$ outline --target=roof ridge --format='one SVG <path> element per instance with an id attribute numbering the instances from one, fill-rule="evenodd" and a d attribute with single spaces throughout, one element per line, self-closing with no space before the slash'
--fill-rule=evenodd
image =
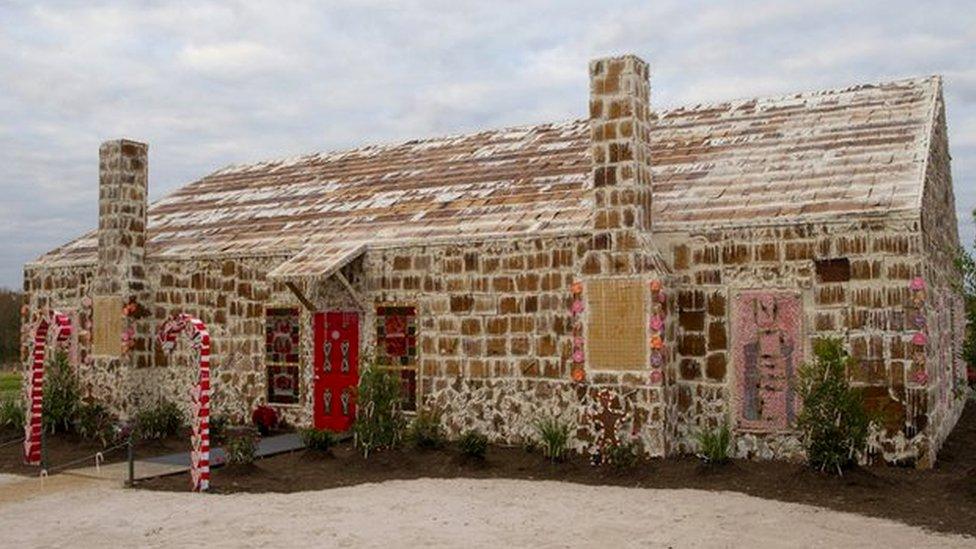
<path id="1" fill-rule="evenodd" d="M 941 75 L 934 74 L 926 76 L 907 77 L 888 80 L 861 83 L 822 89 L 805 90 L 789 92 L 772 95 L 762 96 L 742 97 L 731 99 L 677 106 L 672 108 L 653 111 L 659 116 L 665 113 L 691 112 L 701 110 L 706 110 L 720 106 L 751 102 L 755 101 L 772 103 L 781 101 L 812 98 L 817 97 L 838 95 L 870 89 L 881 88 L 886 86 L 910 84 L 919 85 L 940 79 Z"/>
<path id="2" fill-rule="evenodd" d="M 557 121 L 524 124 L 479 130 L 474 132 L 441 134 L 424 137 L 375 143 L 342 149 L 335 149 L 295 155 L 239 164 L 229 164 L 197 180 L 197 181 L 215 176 L 228 174 L 271 165 L 299 163 L 325 157 L 348 155 L 372 150 L 386 151 L 410 145 L 440 142 L 447 144 L 454 140 L 468 139 L 487 134 L 499 134 L 519 131 L 528 132 L 547 126 L 555 127 L 564 126 L 572 126 L 589 122 L 584 118 L 577 118 Z"/>

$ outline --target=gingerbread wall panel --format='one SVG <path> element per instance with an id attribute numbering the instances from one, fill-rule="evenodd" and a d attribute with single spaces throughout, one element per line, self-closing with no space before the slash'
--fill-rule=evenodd
<path id="1" fill-rule="evenodd" d="M 589 367 L 595 370 L 643 370 L 647 368 L 647 336 L 645 327 L 646 295 L 643 281 L 638 278 L 589 279 L 586 284 L 586 293 L 588 306 L 587 337 Z"/>

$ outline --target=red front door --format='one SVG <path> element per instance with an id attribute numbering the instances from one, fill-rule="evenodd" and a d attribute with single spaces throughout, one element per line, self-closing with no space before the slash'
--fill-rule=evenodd
<path id="1" fill-rule="evenodd" d="M 358 384 L 359 318 L 356 312 L 336 312 L 315 313 L 313 320 L 314 346 L 314 424 L 317 429 L 325 429 L 333 431 L 344 431 L 350 428 L 355 418 L 355 391 Z"/>

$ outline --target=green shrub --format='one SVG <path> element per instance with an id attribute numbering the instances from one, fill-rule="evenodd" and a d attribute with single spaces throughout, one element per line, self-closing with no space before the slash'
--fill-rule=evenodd
<path id="1" fill-rule="evenodd" d="M 74 424 L 75 431 L 82 437 L 88 440 L 97 440 L 104 446 L 115 440 L 117 435 L 116 427 L 117 418 L 107 410 L 106 406 L 96 403 L 83 404 L 78 407 Z"/>
<path id="2" fill-rule="evenodd" d="M 25 410 L 19 399 L 10 399 L 8 400 L 0 400 L 0 430 L 13 430 L 22 431 L 26 421 L 26 417 Z"/>
<path id="3" fill-rule="evenodd" d="M 533 422 L 533 426 L 540 440 L 540 445 L 544 456 L 552 461 L 559 460 L 563 458 L 568 447 L 572 427 L 569 422 L 553 415 L 539 417 Z"/>
<path id="4" fill-rule="evenodd" d="M 60 431 L 67 432 L 72 429 L 78 408 L 81 404 L 79 390 L 76 378 L 70 367 L 67 354 L 59 350 L 48 363 L 45 369 L 45 377 L 43 389 L 43 410 L 42 421 L 44 429 L 52 433 Z"/>
<path id="5" fill-rule="evenodd" d="M 226 455 L 226 460 L 229 465 L 246 465 L 254 463 L 256 459 L 257 447 L 260 437 L 257 429 L 251 426 L 241 426 L 228 429 L 226 442 L 223 447 Z"/>
<path id="6" fill-rule="evenodd" d="M 803 408 L 797 419 L 797 427 L 801 431 L 808 462 L 811 466 L 823 471 L 836 471 L 839 475 L 846 468 L 856 463 L 859 455 L 865 449 L 871 420 L 864 407 L 862 394 L 859 390 L 851 388 L 846 373 L 851 360 L 840 339 L 824 338 L 814 342 L 815 363 L 803 365 L 798 372 L 796 390 L 803 403 Z"/>
<path id="7" fill-rule="evenodd" d="M 717 429 L 706 427 L 702 429 L 697 433 L 696 437 L 698 448 L 697 456 L 703 461 L 708 464 L 721 464 L 729 461 L 729 454 L 731 442 L 731 433 L 727 423 L 723 422 L 721 426 Z"/>
<path id="8" fill-rule="evenodd" d="M 483 460 L 486 454 L 488 443 L 488 439 L 486 435 L 473 430 L 470 430 L 463 433 L 458 442 L 459 448 L 463 456 L 472 459 Z"/>
<path id="9" fill-rule="evenodd" d="M 443 429 L 441 425 L 441 416 L 439 410 L 429 409 L 418 411 L 417 415 L 411 423 L 407 432 L 407 440 L 411 442 L 415 447 L 423 449 L 434 449 L 441 448 L 444 444 L 445 437 Z"/>
<path id="10" fill-rule="evenodd" d="M 163 439 L 178 434 L 180 430 L 185 424 L 185 417 L 177 405 L 167 400 L 162 400 L 155 405 L 138 411 L 135 418 L 136 432 L 139 438 L 150 440 Z"/>
<path id="11" fill-rule="evenodd" d="M 401 441 L 405 423 L 400 405 L 401 389 L 400 378 L 397 372 L 369 363 L 362 371 L 358 387 L 357 418 L 353 428 L 355 445 L 363 451 L 363 455 L 368 458 L 370 452 L 378 449 L 394 447 Z"/>
<path id="12" fill-rule="evenodd" d="M 0 370 L 0 401 L 21 397 L 20 396 L 22 388 L 21 382 L 22 376 L 21 371 L 17 370 L 13 371 L 6 371 Z"/>
<path id="13" fill-rule="evenodd" d="M 211 415 L 208 422 L 210 437 L 212 444 L 216 445 L 222 443 L 225 439 L 229 421 L 227 417 L 223 415 Z"/>
<path id="14" fill-rule="evenodd" d="M 310 451 L 321 452 L 327 452 L 335 445 L 336 439 L 335 435 L 329 431 L 310 428 L 300 430 L 300 437 L 306 449 Z"/>
<path id="15" fill-rule="evenodd" d="M 956 287 L 963 295 L 965 316 L 967 321 L 964 333 L 964 340 L 961 350 L 962 359 L 967 363 L 967 380 L 973 384 L 973 379 L 970 373 L 976 368 L 976 260 L 965 247 L 960 247 L 956 260 L 956 265 L 961 276 L 953 277 Z M 976 220 L 976 211 L 972 217 Z"/>
<path id="16" fill-rule="evenodd" d="M 643 455 L 643 447 L 639 439 L 635 438 L 629 441 L 621 441 L 611 447 L 608 452 L 609 463 L 615 468 L 620 469 L 627 469 L 634 468 L 640 461 Z"/>

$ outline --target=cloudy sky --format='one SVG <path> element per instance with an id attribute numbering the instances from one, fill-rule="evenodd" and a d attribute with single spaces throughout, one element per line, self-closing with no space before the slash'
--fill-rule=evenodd
<path id="1" fill-rule="evenodd" d="M 150 195 L 153 200 L 223 165 L 380 142 L 585 116 L 588 90 L 586 64 L 589 58 L 632 51 L 652 63 L 652 103 L 658 107 L 831 87 L 937 73 L 944 75 L 960 231 L 965 242 L 973 242 L 971 211 L 976 201 L 976 12 L 970 0 L 947 2 L 695 2 L 691 1 L 579 2 L 339 2 L 271 2 L 98 3 L 2 2 L 0 10 L 0 286 L 20 287 L 23 263 L 97 225 L 97 148 L 101 141 L 124 136 L 150 143 Z"/>

